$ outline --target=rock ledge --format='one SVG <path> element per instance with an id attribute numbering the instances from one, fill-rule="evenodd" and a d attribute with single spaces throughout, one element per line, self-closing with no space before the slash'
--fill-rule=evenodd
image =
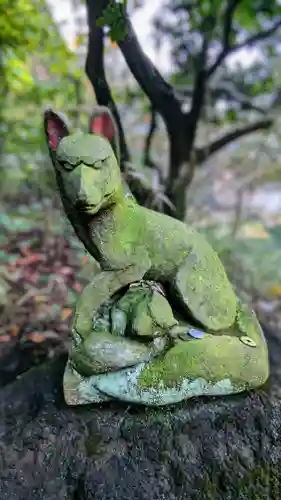
<path id="1" fill-rule="evenodd" d="M 272 332 L 268 334 L 271 361 L 271 379 L 265 388 L 257 392 L 224 398 L 202 398 L 169 408 L 155 409 L 116 404 L 93 405 L 88 407 L 72 408 L 66 406 L 63 399 L 61 386 L 66 357 L 60 357 L 52 362 L 30 371 L 0 390 L 0 496 L 1 500 L 187 500 L 264 500 L 281 498 L 281 340 L 277 333 Z"/>

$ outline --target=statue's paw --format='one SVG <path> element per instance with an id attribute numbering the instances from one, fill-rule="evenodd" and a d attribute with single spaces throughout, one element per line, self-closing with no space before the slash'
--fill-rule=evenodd
<path id="1" fill-rule="evenodd" d="M 72 406 L 83 405 L 93 403 L 99 403 L 111 400 L 112 398 L 104 394 L 97 389 L 91 381 L 92 377 L 84 377 L 79 374 L 72 365 L 70 361 L 68 361 L 65 370 L 63 380 L 63 389 L 65 401 L 68 405 Z"/>
<path id="2" fill-rule="evenodd" d="M 156 336 L 152 342 L 151 345 L 150 360 L 160 355 L 164 355 L 171 346 L 168 336 Z"/>

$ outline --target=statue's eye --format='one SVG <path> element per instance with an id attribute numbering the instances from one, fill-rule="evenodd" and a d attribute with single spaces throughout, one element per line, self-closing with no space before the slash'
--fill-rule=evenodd
<path id="1" fill-rule="evenodd" d="M 73 165 L 72 165 L 66 161 L 61 161 L 59 162 L 61 166 L 64 169 L 62 170 L 66 170 L 70 171 L 73 170 L 74 166 L 73 168 Z"/>
<path id="2" fill-rule="evenodd" d="M 108 157 L 104 158 L 98 160 L 93 163 L 93 167 L 96 169 L 98 169 L 102 168 L 105 164 L 108 158 Z"/>

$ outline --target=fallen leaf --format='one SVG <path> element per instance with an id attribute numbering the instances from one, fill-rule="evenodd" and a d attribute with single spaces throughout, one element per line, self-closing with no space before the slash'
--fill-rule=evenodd
<path id="1" fill-rule="evenodd" d="M 40 274 L 36 272 L 34 273 L 32 273 L 29 277 L 29 282 L 31 282 L 33 284 L 37 284 L 40 280 Z"/>
<path id="2" fill-rule="evenodd" d="M 38 303 L 42 303 L 46 301 L 47 297 L 44 295 L 36 295 L 34 298 L 35 302 Z"/>
<path id="3" fill-rule="evenodd" d="M 30 255 L 31 251 L 29 247 L 25 246 L 27 247 L 22 247 L 21 250 L 22 255 L 25 257 L 29 255 Z"/>
<path id="4" fill-rule="evenodd" d="M 32 264 L 39 261 L 44 260 L 44 258 L 41 253 L 40 255 L 39 253 L 37 254 L 32 254 L 27 256 L 23 258 L 18 258 L 16 261 L 16 265 L 24 266 Z"/>
<path id="5" fill-rule="evenodd" d="M 9 342 L 10 340 L 10 336 L 8 335 L 1 335 L 0 338 L 0 342 Z"/>
<path id="6" fill-rule="evenodd" d="M 82 285 L 79 283 L 74 283 L 72 286 L 72 287 L 77 293 L 81 293 L 83 289 Z"/>
<path id="7" fill-rule="evenodd" d="M 58 271 L 58 273 L 65 276 L 69 276 L 69 275 L 73 274 L 73 269 L 70 267 L 64 266 L 66 267 L 61 267 Z"/>
<path id="8" fill-rule="evenodd" d="M 27 302 L 32 298 L 33 300 L 36 296 L 36 290 L 29 289 L 24 295 L 21 295 L 21 296 L 17 302 L 17 305 L 20 306 L 21 306 Z"/>
<path id="9" fill-rule="evenodd" d="M 245 224 L 241 231 L 242 236 L 251 239 L 249 238 L 260 239 L 267 239 L 269 238 L 269 234 L 265 229 L 264 225 L 261 223 L 252 223 L 250 224 Z"/>
<path id="10" fill-rule="evenodd" d="M 72 314 L 72 309 L 70 308 L 64 308 L 61 313 L 61 318 L 63 321 L 70 317 Z"/>
<path id="11" fill-rule="evenodd" d="M 268 292 L 271 297 L 281 297 L 281 284 L 276 284 L 278 285 L 275 285 L 269 288 Z"/>
<path id="12" fill-rule="evenodd" d="M 32 332 L 25 335 L 25 339 L 30 340 L 33 342 L 37 343 L 41 343 L 48 339 L 58 339 L 59 335 L 55 331 L 51 330 L 46 330 L 43 332 Z"/>
<path id="13" fill-rule="evenodd" d="M 20 329 L 21 328 L 17 325 L 12 325 L 12 327 L 10 329 L 10 335 L 14 337 L 18 336 Z"/>
<path id="14" fill-rule="evenodd" d="M 32 333 L 27 334 L 26 333 L 25 338 L 30 340 L 36 343 L 41 343 L 45 340 L 45 336 L 41 333 L 36 332 L 32 332 Z"/>
<path id="15" fill-rule="evenodd" d="M 59 334 L 56 332 L 52 330 L 46 330 L 42 333 L 46 340 L 47 339 L 57 339 L 59 338 Z"/>

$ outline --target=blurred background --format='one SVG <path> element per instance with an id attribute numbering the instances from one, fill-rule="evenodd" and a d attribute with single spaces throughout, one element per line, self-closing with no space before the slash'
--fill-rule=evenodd
<path id="1" fill-rule="evenodd" d="M 63 212 L 43 132 L 43 112 L 47 104 L 67 115 L 72 129 L 87 129 L 90 114 L 96 102 L 110 106 L 118 120 L 121 136 L 122 170 L 130 187 L 140 203 L 186 221 L 205 233 L 218 252 L 238 293 L 251 303 L 262 321 L 276 329 L 281 329 L 281 149 L 280 122 L 281 86 L 281 1 L 220 0 L 204 1 L 165 0 L 116 2 L 71 0 L 2 0 L 0 8 L 1 72 L 1 121 L 0 125 L 1 171 L 0 194 L 0 332 L 1 384 L 7 383 L 18 374 L 66 349 L 72 309 L 90 274 L 98 268 L 76 237 Z"/>

